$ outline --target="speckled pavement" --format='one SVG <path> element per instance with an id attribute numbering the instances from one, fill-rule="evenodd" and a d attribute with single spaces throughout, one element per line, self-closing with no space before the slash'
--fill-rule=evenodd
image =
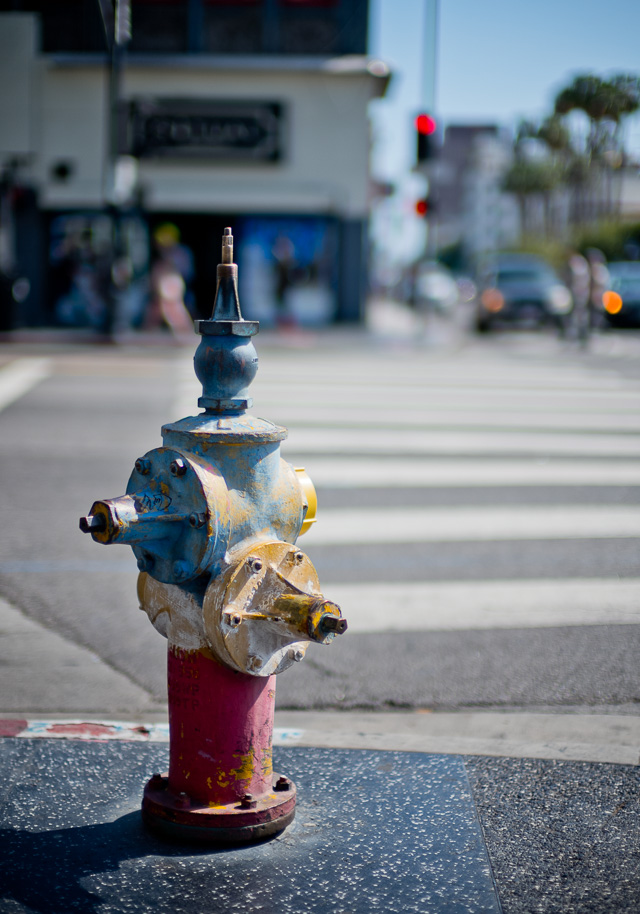
<path id="1" fill-rule="evenodd" d="M 295 780 L 300 794 L 295 822 L 281 836 L 258 845 L 223 851 L 167 844 L 144 830 L 139 811 L 142 787 L 150 774 L 167 766 L 167 745 L 134 742 L 7 738 L 0 740 L 2 767 L 0 851 L 0 912 L 111 914 L 123 912 L 203 912 L 368 914 L 372 912 L 475 914 L 522 912 L 640 912 L 640 833 L 638 768 L 630 766 L 524 759 L 503 759 L 386 751 L 303 748 L 276 748 L 276 765 Z"/>

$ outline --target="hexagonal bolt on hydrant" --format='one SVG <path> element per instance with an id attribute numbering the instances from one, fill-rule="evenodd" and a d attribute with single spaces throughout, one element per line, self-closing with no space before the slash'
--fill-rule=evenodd
<path id="1" fill-rule="evenodd" d="M 132 546 L 140 571 L 137 596 L 155 628 L 168 639 L 168 690 L 170 737 L 169 773 L 154 775 L 146 785 L 142 805 L 143 817 L 150 826 L 175 836 L 219 843 L 249 842 L 281 831 L 293 818 L 297 791 L 292 781 L 272 770 L 272 743 L 276 675 L 303 658 L 310 642 L 326 644 L 347 629 L 338 606 L 322 596 L 315 567 L 295 543 L 315 520 L 316 490 L 303 469 L 295 469 L 280 457 L 280 443 L 287 435 L 286 429 L 245 413 L 252 404 L 247 392 L 259 364 L 251 338 L 258 332 L 258 323 L 241 318 L 231 229 L 225 229 L 212 318 L 196 324 L 202 340 L 194 356 L 195 371 L 204 391 L 197 404 L 205 411 L 162 427 L 163 445 L 137 459 L 124 496 L 95 502 L 79 526 L 101 544 L 120 543 Z"/>

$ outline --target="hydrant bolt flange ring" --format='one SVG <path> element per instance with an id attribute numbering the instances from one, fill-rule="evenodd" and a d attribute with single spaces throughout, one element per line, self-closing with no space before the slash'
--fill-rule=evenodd
<path id="1" fill-rule="evenodd" d="M 249 797 L 248 793 L 228 805 L 212 807 L 194 802 L 185 794 L 174 794 L 169 788 L 168 773 L 160 775 L 155 775 L 147 782 L 144 792 L 142 810 L 145 821 L 152 828 L 172 838 L 184 838 L 204 843 L 227 845 L 246 843 L 277 834 L 290 824 L 295 814 L 296 790 L 295 785 L 289 778 L 273 773 L 273 791 L 262 797 Z"/>

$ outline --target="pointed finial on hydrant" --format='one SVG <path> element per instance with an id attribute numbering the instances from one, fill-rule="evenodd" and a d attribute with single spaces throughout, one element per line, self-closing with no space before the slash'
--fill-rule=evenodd
<path id="1" fill-rule="evenodd" d="M 233 238 L 232 231 L 229 227 L 224 229 L 224 233 L 222 237 L 222 253 L 221 262 L 217 268 L 217 283 L 212 314 L 209 320 L 196 322 L 196 330 L 201 334 L 216 335 L 253 336 L 259 331 L 259 321 L 244 321 L 241 312 L 238 291 L 238 267 L 233 261 Z"/>
<path id="2" fill-rule="evenodd" d="M 252 400 L 247 397 L 247 389 L 256 374 L 258 361 L 254 346 L 249 338 L 259 332 L 259 322 L 244 320 L 241 312 L 238 291 L 238 267 L 233 261 L 233 237 L 231 228 L 225 228 L 222 240 L 222 261 L 217 268 L 217 284 L 211 319 L 196 321 L 196 330 L 204 337 L 194 357 L 195 372 L 203 387 L 203 396 L 199 398 L 198 405 L 210 412 L 243 412 L 252 405 Z"/>

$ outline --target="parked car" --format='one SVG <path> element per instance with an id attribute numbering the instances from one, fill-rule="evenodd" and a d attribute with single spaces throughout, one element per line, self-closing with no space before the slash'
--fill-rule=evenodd
<path id="1" fill-rule="evenodd" d="M 602 315 L 611 326 L 640 327 L 640 262 L 613 262 L 608 264 L 609 280 L 608 289 L 602 294 Z"/>
<path id="2" fill-rule="evenodd" d="M 486 332 L 496 325 L 504 323 L 532 324 L 538 326 L 546 324 L 564 325 L 573 306 L 571 293 L 548 264 L 540 258 L 531 255 L 501 254 L 494 258 L 480 285 L 480 293 L 477 301 L 476 328 L 479 332 Z"/>

